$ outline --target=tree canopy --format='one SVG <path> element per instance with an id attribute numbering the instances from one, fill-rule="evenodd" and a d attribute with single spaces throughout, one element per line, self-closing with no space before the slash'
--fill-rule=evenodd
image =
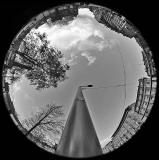
<path id="1" fill-rule="evenodd" d="M 35 86 L 37 90 L 40 90 L 46 88 L 53 87 L 57 87 L 58 83 L 63 81 L 68 78 L 66 75 L 66 71 L 70 69 L 70 66 L 67 64 L 63 64 L 62 61 L 63 54 L 58 50 L 52 46 L 51 46 L 49 41 L 47 39 L 47 35 L 44 33 L 42 34 L 38 32 L 32 31 L 31 31 L 22 41 L 18 51 L 14 51 L 9 53 L 12 54 L 14 58 L 10 59 L 8 59 L 8 64 L 4 67 L 9 70 L 9 73 L 13 76 L 10 76 L 11 83 L 15 82 L 16 81 L 21 78 L 22 75 L 26 75 L 25 76 L 30 82 L 30 84 Z"/>

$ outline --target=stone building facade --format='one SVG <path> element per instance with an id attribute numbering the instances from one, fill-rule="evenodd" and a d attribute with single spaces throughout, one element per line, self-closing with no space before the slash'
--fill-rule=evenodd
<path id="1" fill-rule="evenodd" d="M 156 75 L 156 71 L 155 64 L 152 52 L 148 46 L 148 45 L 147 43 L 141 35 L 140 33 L 138 34 L 136 34 L 135 37 L 134 37 L 139 46 L 143 49 L 142 52 L 143 59 L 145 67 L 145 71 L 146 71 L 148 76 L 151 77 L 155 77 Z"/>
<path id="2" fill-rule="evenodd" d="M 142 123 L 141 116 L 142 115 L 136 114 L 138 113 L 134 111 L 135 105 L 135 103 L 133 103 L 133 104 L 127 107 L 124 113 L 121 121 L 118 127 L 112 136 L 112 140 L 103 148 L 103 153 L 107 153 L 116 149 L 126 142 L 127 141 L 138 131 Z"/>
<path id="3" fill-rule="evenodd" d="M 148 76 L 151 77 L 149 76 L 155 77 L 156 75 L 156 69 L 153 57 L 152 52 L 149 47 L 145 47 L 147 48 L 144 48 L 142 52 L 144 64 L 145 66 L 145 71 L 146 71 Z"/>
<path id="4" fill-rule="evenodd" d="M 144 121 L 145 121 L 150 112 L 154 102 L 156 93 L 157 83 L 157 79 L 156 77 L 152 77 L 152 79 L 150 78 L 143 78 L 139 79 L 139 84 L 137 93 L 137 97 L 136 101 L 135 110 L 137 113 L 142 115 L 143 122 Z"/>
<path id="5" fill-rule="evenodd" d="M 136 41 L 139 45 L 142 49 L 143 47 L 143 49 L 148 47 L 148 44 L 147 43 L 142 36 L 141 33 L 139 33 L 134 36 L 134 37 Z"/>
<path id="6" fill-rule="evenodd" d="M 120 18 L 119 16 L 115 14 L 111 22 L 113 24 L 120 30 L 122 30 L 122 28 L 126 25 L 126 21 L 125 17 L 121 16 Z"/>
<path id="7" fill-rule="evenodd" d="M 113 30 L 124 35 L 125 36 L 131 38 L 135 37 L 135 36 L 137 33 L 136 29 L 132 26 L 133 25 L 128 22 L 130 21 L 127 21 L 125 17 L 121 16 L 107 8 L 105 8 L 98 6 L 89 6 L 89 9 L 94 13 L 95 17 L 95 18 L 98 22 L 102 23 Z"/>
<path id="8" fill-rule="evenodd" d="M 118 127 L 112 136 L 112 140 L 103 148 L 103 153 L 107 153 L 116 149 L 119 147 L 132 137 L 140 128 L 147 118 L 150 112 L 154 102 L 155 98 L 157 83 L 156 77 L 148 78 L 144 77 L 146 78 L 143 78 L 139 79 L 139 83 L 137 95 L 136 102 L 126 108 L 121 121 Z"/>

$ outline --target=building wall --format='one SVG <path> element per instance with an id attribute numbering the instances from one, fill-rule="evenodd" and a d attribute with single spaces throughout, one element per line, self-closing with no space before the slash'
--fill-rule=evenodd
<path id="1" fill-rule="evenodd" d="M 147 43 L 141 35 L 140 33 L 139 33 L 135 35 L 135 39 L 137 43 L 138 43 L 141 48 L 147 48 L 148 47 Z"/>
<path id="2" fill-rule="evenodd" d="M 118 15 L 114 15 L 114 16 L 111 21 L 112 25 L 113 24 L 120 30 L 125 26 L 126 22 L 125 17 L 121 16 L 123 17 L 119 17 Z"/>
<path id="3" fill-rule="evenodd" d="M 157 83 L 156 78 L 153 77 L 152 80 L 152 84 L 150 78 L 143 78 L 139 79 L 139 84 L 138 89 L 136 102 L 131 105 L 127 107 L 124 113 L 121 121 L 117 129 L 112 136 L 112 141 L 107 144 L 103 149 L 103 153 L 107 153 L 112 151 L 115 149 L 116 149 L 123 144 L 133 136 L 139 130 L 141 126 L 145 121 L 151 110 L 152 106 L 154 102 L 156 91 Z"/>
<path id="4" fill-rule="evenodd" d="M 111 10 L 110 9 L 99 6 L 90 5 L 89 7 L 90 11 L 94 13 L 95 19 L 99 22 L 104 24 L 110 21 L 111 21 Z"/>
<path id="5" fill-rule="evenodd" d="M 148 48 L 150 47 L 145 47 L 147 48 L 144 48 L 142 52 L 144 64 L 145 66 L 145 71 L 146 71 L 148 76 L 150 77 L 151 76 L 156 76 L 156 72 L 155 63 L 154 62 L 152 53 L 150 49 Z"/>
<path id="6" fill-rule="evenodd" d="M 157 78 L 153 77 L 151 82 L 151 78 L 145 78 L 139 79 L 139 81 L 138 92 L 136 101 L 135 110 L 136 112 L 142 115 L 142 119 L 143 117 L 145 121 L 150 112 L 154 102 L 155 98 L 157 83 Z"/>
<path id="7" fill-rule="evenodd" d="M 130 38 L 135 37 L 137 33 L 136 29 L 134 29 L 134 27 L 130 24 L 129 23 L 126 19 L 125 17 L 121 16 L 120 16 L 116 13 L 110 10 L 111 9 L 107 9 L 96 7 L 94 7 L 94 8 L 90 10 L 94 13 L 95 17 L 95 18 L 98 22 L 102 23 L 113 30 L 124 35 L 125 36 Z"/>
<path id="8" fill-rule="evenodd" d="M 103 153 L 107 153 L 116 149 L 122 145 L 130 139 L 139 129 L 142 123 L 141 117 L 137 112 L 136 113 L 134 109 L 135 107 L 135 103 L 131 104 L 133 105 L 128 106 L 124 113 L 123 117 L 119 126 L 119 127 L 112 136 L 112 141 L 107 144 L 103 149 Z"/>
<path id="9" fill-rule="evenodd" d="M 135 27 L 131 26 L 127 21 L 126 23 L 122 28 L 121 33 L 125 36 L 130 37 L 128 38 L 133 38 L 137 33 L 137 31 L 133 28 Z"/>

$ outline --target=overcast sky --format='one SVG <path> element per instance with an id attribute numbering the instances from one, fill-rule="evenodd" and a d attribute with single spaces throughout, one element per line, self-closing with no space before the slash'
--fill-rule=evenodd
<path id="1" fill-rule="evenodd" d="M 49 103 L 55 103 L 59 105 L 64 105 L 64 110 L 67 118 L 68 112 L 73 102 L 76 92 L 78 86 L 81 85 L 94 84 L 95 87 L 123 84 L 124 80 L 122 57 L 123 59 L 126 71 L 126 83 L 130 85 L 126 85 L 126 102 L 124 107 L 124 87 L 89 89 L 83 91 L 84 95 L 100 141 L 102 142 L 110 137 L 116 129 L 122 117 L 123 112 L 127 106 L 135 102 L 137 93 L 138 79 L 146 76 L 142 59 L 141 49 L 134 39 L 130 39 L 105 27 L 104 25 L 98 23 L 88 11 L 81 10 L 79 16 L 77 17 L 67 25 L 63 26 L 57 24 L 50 27 L 45 24 L 38 28 L 41 33 L 45 32 L 48 36 L 48 40 L 50 40 L 50 45 L 52 45 L 61 51 L 64 55 L 63 61 L 69 63 L 71 66 L 71 70 L 67 72 L 69 79 L 59 84 L 58 88 L 51 88 L 41 91 L 36 91 L 34 87 L 29 85 L 29 81 L 23 77 L 20 82 L 15 83 L 11 88 L 11 93 L 15 108 L 21 119 L 27 118 L 33 113 L 37 111 L 39 107 L 43 107 Z"/>

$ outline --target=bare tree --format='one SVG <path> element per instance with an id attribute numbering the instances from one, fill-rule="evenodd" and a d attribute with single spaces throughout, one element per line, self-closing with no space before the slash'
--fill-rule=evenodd
<path id="1" fill-rule="evenodd" d="M 33 138 L 36 142 L 38 141 L 42 143 L 43 145 L 45 142 L 46 146 L 48 144 L 48 140 L 46 140 L 46 135 L 49 133 L 51 133 L 55 135 L 60 135 L 62 132 L 64 128 L 64 126 L 65 120 L 61 118 L 63 118 L 64 114 L 62 110 L 62 107 L 64 106 L 57 106 L 53 104 L 47 104 L 45 108 L 40 110 L 35 114 L 31 117 L 27 119 L 23 120 L 22 125 L 28 130 L 26 134 L 26 136 L 31 137 L 35 137 Z"/>

